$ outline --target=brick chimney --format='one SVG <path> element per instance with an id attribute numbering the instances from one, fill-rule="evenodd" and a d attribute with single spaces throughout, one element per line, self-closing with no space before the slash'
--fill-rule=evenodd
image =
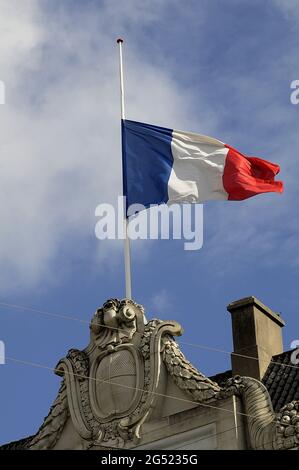
<path id="1" fill-rule="evenodd" d="M 278 314 L 273 311 L 256 298 L 252 296 L 231 303 L 227 306 L 227 310 L 231 313 L 232 319 L 232 325 L 234 352 L 231 356 L 233 375 L 249 376 L 260 380 L 263 378 L 272 356 L 283 352 L 282 329 L 285 323 Z M 257 359 L 249 359 L 234 354 L 238 354 L 252 357 Z"/>

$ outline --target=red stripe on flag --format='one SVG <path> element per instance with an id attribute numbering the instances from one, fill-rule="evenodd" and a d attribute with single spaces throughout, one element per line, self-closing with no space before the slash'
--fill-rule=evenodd
<path id="1" fill-rule="evenodd" d="M 279 165 L 267 161 L 257 157 L 247 157 L 228 145 L 224 145 L 229 149 L 226 159 L 223 176 L 223 185 L 225 190 L 228 194 L 228 200 L 242 200 L 256 195 L 261 193 L 270 192 L 274 192 L 283 193 L 283 182 L 274 180 L 275 176 L 279 173 L 280 169 Z"/>

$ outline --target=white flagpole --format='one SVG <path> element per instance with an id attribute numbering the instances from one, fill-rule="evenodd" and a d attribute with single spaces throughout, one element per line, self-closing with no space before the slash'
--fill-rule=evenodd
<path id="1" fill-rule="evenodd" d="M 124 231 L 124 250 L 125 272 L 125 288 L 126 298 L 130 299 L 132 298 L 131 281 L 131 266 L 130 245 L 130 241 L 128 235 L 128 221 L 126 215 L 126 205 L 124 197 L 123 209 Z M 120 37 L 117 41 L 119 48 L 119 63 L 120 85 L 120 101 L 121 119 L 124 120 L 125 118 L 124 95 L 123 65 L 122 48 L 123 41 Z M 122 179 L 124 176 L 124 171 L 122 166 Z"/>

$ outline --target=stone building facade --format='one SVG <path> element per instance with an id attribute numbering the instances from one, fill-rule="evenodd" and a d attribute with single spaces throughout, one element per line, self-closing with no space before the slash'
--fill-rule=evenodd
<path id="1" fill-rule="evenodd" d="M 96 311 L 90 325 L 91 336 L 89 345 L 83 350 L 72 349 L 56 366 L 56 373 L 63 378 L 57 397 L 36 435 L 2 446 L 2 450 L 9 449 L 88 449 L 92 450 L 117 449 L 193 449 L 299 449 L 299 367 L 292 365 L 292 351 L 283 352 L 282 337 L 283 319 L 254 297 L 250 297 L 232 303 L 228 307 L 232 320 L 234 348 L 231 370 L 209 378 L 205 376 L 186 359 L 175 340 L 182 332 L 182 328 L 177 322 L 154 319 L 146 322 L 143 307 L 128 299 L 121 300 L 111 299 Z"/>

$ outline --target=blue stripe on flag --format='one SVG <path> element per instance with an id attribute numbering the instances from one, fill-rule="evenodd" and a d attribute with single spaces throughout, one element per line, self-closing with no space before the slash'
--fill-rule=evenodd
<path id="1" fill-rule="evenodd" d="M 148 207 L 152 204 L 159 204 L 168 202 L 168 182 L 173 164 L 173 158 L 171 150 L 172 129 L 165 128 L 148 124 L 127 120 L 122 120 L 123 177 L 123 190 L 127 203 L 127 210 L 130 205 L 137 203 Z"/>

